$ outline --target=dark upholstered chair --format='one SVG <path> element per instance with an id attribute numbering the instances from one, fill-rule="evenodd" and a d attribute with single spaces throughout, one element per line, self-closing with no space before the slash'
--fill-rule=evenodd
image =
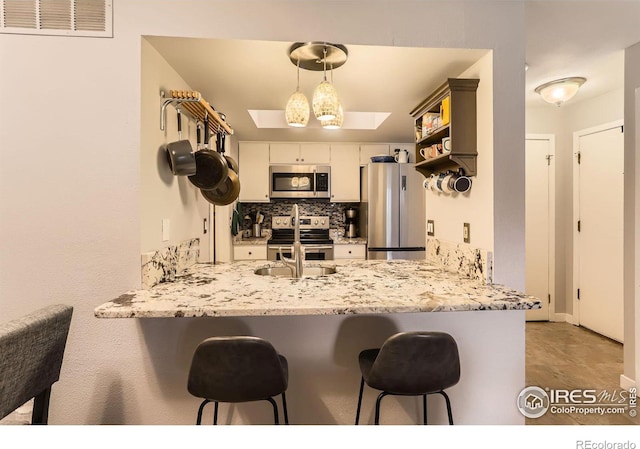
<path id="1" fill-rule="evenodd" d="M 217 425 L 218 406 L 220 402 L 236 403 L 265 400 L 273 405 L 275 424 L 279 424 L 278 409 L 273 396 L 282 395 L 285 424 L 288 424 L 285 390 L 288 384 L 288 366 L 287 359 L 278 353 L 270 343 L 260 338 L 247 336 L 210 337 L 199 344 L 194 354 L 189 374 L 188 390 L 192 395 L 204 399 L 199 408 L 196 424 L 201 424 L 203 408 L 207 403 L 214 402 L 214 418 L 213 423 Z"/>
<path id="2" fill-rule="evenodd" d="M 71 306 L 53 305 L 39 310 L 22 318 L 0 325 L 0 420 L 31 399 L 35 397 L 32 415 L 32 424 L 47 424 L 49 404 L 52 384 L 59 380 L 65 347 L 73 310 Z"/>
<path id="3" fill-rule="evenodd" d="M 362 400 L 364 384 L 381 391 L 377 398 L 375 412 L 375 424 L 379 424 L 380 404 L 383 397 L 387 395 L 400 395 L 423 396 L 424 425 L 427 425 L 427 395 L 437 393 L 442 395 L 446 401 L 449 423 L 453 424 L 450 400 L 444 390 L 456 384 L 460 377 L 460 364 L 457 344 L 451 335 L 440 332 L 402 332 L 389 337 L 381 348 L 364 350 L 359 355 L 359 364 L 362 375 L 355 422 L 358 425 Z"/>

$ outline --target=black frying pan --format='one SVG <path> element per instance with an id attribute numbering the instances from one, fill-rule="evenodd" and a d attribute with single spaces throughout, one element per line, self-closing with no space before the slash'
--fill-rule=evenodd
<path id="1" fill-rule="evenodd" d="M 225 158 L 219 152 L 208 149 L 209 137 L 208 118 L 205 116 L 204 125 L 204 149 L 200 150 L 195 153 L 196 165 L 196 173 L 188 178 L 192 184 L 201 189 L 210 190 L 218 187 L 225 182 L 228 176 L 228 164 Z"/>
<path id="2" fill-rule="evenodd" d="M 225 139 L 226 135 L 223 131 L 217 134 L 217 139 L 216 144 L 218 152 L 222 154 L 226 160 L 228 165 L 228 168 L 232 170 L 237 174 L 239 171 L 239 167 L 237 163 L 234 159 L 229 156 L 225 155 Z"/>
<path id="3" fill-rule="evenodd" d="M 201 189 L 201 193 L 207 201 L 215 205 L 222 206 L 231 204 L 232 202 L 236 200 L 240 192 L 240 184 L 238 176 L 234 170 L 228 169 L 228 176 L 224 183 L 216 189 L 208 190 Z"/>

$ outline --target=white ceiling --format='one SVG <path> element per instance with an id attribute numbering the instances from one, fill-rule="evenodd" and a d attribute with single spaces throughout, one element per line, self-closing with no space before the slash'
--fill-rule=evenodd
<path id="1" fill-rule="evenodd" d="M 622 87 L 624 83 L 624 49 L 640 41 L 640 1 L 582 0 L 584 1 L 526 1 L 526 61 L 529 67 L 526 73 L 526 101 L 528 106 L 546 105 L 533 90 L 538 86 L 552 80 L 574 76 L 581 76 L 588 79 L 572 102 L 576 103 Z"/>
<path id="2" fill-rule="evenodd" d="M 296 66 L 290 62 L 288 52 L 291 42 L 278 42 L 156 37 L 146 37 L 152 45 L 185 80 L 192 88 L 199 91 L 218 110 L 224 113 L 240 140 L 293 141 L 356 141 L 411 142 L 413 134 L 413 119 L 408 113 L 448 77 L 456 77 L 485 54 L 488 50 L 451 49 L 434 49 L 346 45 L 349 53 L 347 62 L 333 72 L 333 80 L 345 111 L 366 112 L 390 112 L 391 114 L 376 131 L 366 130 L 326 130 L 317 127 L 274 129 L 257 129 L 247 110 L 283 110 L 289 97 L 296 89 Z M 323 72 L 300 70 L 300 88 L 310 101 L 314 89 L 322 80 Z"/>
<path id="3" fill-rule="evenodd" d="M 240 140 L 301 141 L 356 141 L 411 142 L 413 133 L 413 119 L 408 113 L 447 77 L 456 77 L 485 54 L 487 50 L 380 47 L 345 44 L 350 52 L 346 64 L 333 72 L 334 82 L 345 110 L 360 112 L 391 112 L 390 117 L 376 130 L 324 130 L 318 127 L 278 129 L 257 129 L 248 112 L 249 109 L 281 110 L 296 87 L 296 67 L 289 61 L 288 50 L 293 42 L 276 42 L 157 37 L 146 38 L 192 88 L 201 91 L 217 110 L 225 113 Z M 528 66 L 525 97 L 527 106 L 547 106 L 534 91 L 535 87 L 550 80 L 572 76 L 585 76 L 587 81 L 572 102 L 582 101 L 623 86 L 624 48 L 640 41 L 640 1 L 621 1 L 584 0 L 580 1 L 526 1 L 526 59 Z M 310 99 L 314 88 L 322 80 L 322 72 L 301 71 L 301 89 Z"/>

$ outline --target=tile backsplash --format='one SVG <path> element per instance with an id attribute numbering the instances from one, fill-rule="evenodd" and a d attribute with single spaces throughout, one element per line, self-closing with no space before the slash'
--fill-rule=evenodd
<path id="1" fill-rule="evenodd" d="M 265 216 L 263 228 L 271 229 L 271 217 L 277 216 L 289 215 L 294 204 L 298 204 L 300 215 L 326 215 L 330 217 L 330 228 L 335 229 L 344 229 L 345 221 L 344 211 L 349 207 L 359 208 L 360 203 L 332 203 L 328 201 L 306 200 L 283 200 L 273 201 L 269 203 L 241 203 L 242 213 L 240 224 L 241 230 L 246 230 L 251 229 L 251 221 L 244 220 L 244 216 L 249 215 L 253 221 L 258 211 Z"/>

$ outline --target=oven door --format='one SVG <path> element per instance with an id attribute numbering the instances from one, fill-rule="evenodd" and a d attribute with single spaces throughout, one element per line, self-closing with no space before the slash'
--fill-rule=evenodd
<path id="1" fill-rule="evenodd" d="M 333 245 L 304 245 L 305 253 L 305 261 L 317 261 L 334 260 L 334 254 Z M 272 261 L 281 261 L 279 251 L 280 246 L 268 245 L 267 248 L 267 260 Z M 282 253 L 285 258 L 291 258 L 293 257 L 291 245 L 282 245 Z"/>

